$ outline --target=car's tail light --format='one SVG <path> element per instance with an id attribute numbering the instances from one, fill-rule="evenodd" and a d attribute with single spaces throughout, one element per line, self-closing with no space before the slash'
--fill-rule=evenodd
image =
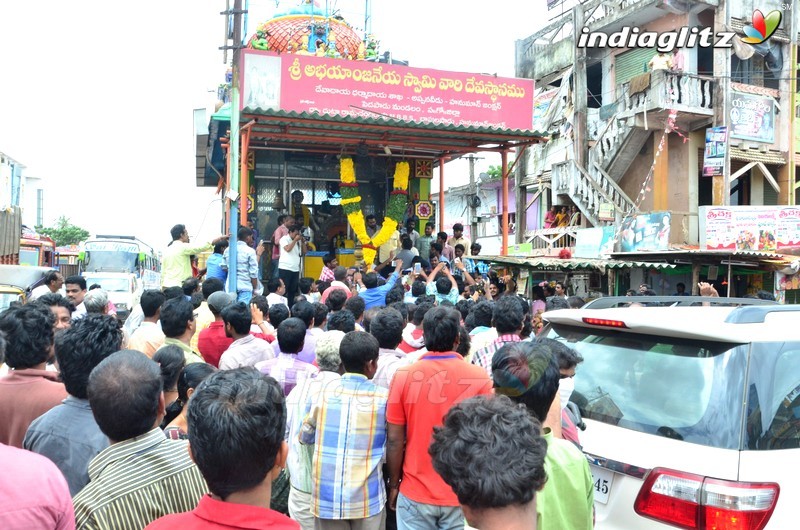
<path id="1" fill-rule="evenodd" d="M 722 480 L 663 468 L 655 468 L 646 477 L 634 504 L 636 513 L 680 528 L 702 530 L 760 530 L 765 527 L 774 510 L 779 493 L 779 485 L 774 483 L 753 483 Z"/>
<path id="2" fill-rule="evenodd" d="M 592 325 L 617 328 L 627 328 L 625 322 L 618 320 L 605 319 L 601 318 L 585 317 L 582 319 L 584 323 Z"/>

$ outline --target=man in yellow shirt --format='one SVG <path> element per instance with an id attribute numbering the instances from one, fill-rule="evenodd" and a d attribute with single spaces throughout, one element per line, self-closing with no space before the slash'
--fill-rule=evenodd
<path id="1" fill-rule="evenodd" d="M 162 287 L 181 286 L 184 280 L 192 276 L 191 257 L 207 250 L 211 250 L 216 243 L 227 238 L 227 236 L 222 236 L 209 243 L 198 245 L 190 245 L 188 232 L 184 224 L 177 224 L 170 230 L 172 238 L 171 242 L 163 253 L 161 277 Z"/>
<path id="2" fill-rule="evenodd" d="M 455 223 L 453 226 L 453 236 L 447 240 L 447 244 L 455 248 L 456 245 L 461 244 L 464 248 L 464 255 L 469 256 L 470 254 L 471 244 L 470 239 L 463 235 L 464 226 L 460 223 Z"/>
<path id="3" fill-rule="evenodd" d="M 379 263 L 383 263 L 389 259 L 392 252 L 396 253 L 400 245 L 400 234 L 399 230 L 400 224 L 396 224 L 397 229 L 392 234 L 388 241 L 379 247 L 378 258 Z M 384 222 L 394 222 L 390 219 L 385 219 Z"/>

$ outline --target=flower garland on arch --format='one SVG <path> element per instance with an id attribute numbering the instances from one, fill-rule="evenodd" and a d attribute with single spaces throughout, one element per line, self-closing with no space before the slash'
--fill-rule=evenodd
<path id="1" fill-rule="evenodd" d="M 341 204 L 346 215 L 349 223 L 362 245 L 365 264 L 373 265 L 377 249 L 382 245 L 386 243 L 397 229 L 397 225 L 402 223 L 407 201 L 410 169 L 408 162 L 398 162 L 395 169 L 393 187 L 387 207 L 386 215 L 380 231 L 370 238 L 366 230 L 365 218 L 361 209 L 361 196 L 359 195 L 353 160 L 349 158 L 341 158 L 340 175 L 341 185 L 340 190 L 342 197 Z"/>

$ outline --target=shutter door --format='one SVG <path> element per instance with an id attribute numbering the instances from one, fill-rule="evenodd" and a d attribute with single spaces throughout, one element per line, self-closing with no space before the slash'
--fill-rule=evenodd
<path id="1" fill-rule="evenodd" d="M 766 179 L 764 179 L 763 184 L 763 205 L 767 206 L 768 205 L 773 206 L 778 204 L 778 193 Z M 771 165 L 767 167 L 773 175 L 777 174 L 778 167 Z"/>
<path id="2" fill-rule="evenodd" d="M 647 48 L 637 48 L 615 56 L 615 83 L 618 85 L 628 82 L 631 78 L 648 71 L 647 65 L 656 53 L 655 49 Z"/>

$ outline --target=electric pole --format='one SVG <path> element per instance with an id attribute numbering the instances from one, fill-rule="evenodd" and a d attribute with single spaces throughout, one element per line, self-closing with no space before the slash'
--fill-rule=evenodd
<path id="1" fill-rule="evenodd" d="M 481 157 L 477 157 L 473 155 L 470 155 L 466 157 L 469 162 L 469 196 L 468 201 L 470 213 L 469 219 L 469 223 L 471 230 L 470 237 L 473 242 L 477 239 L 477 229 L 478 225 L 477 218 L 477 209 L 474 197 L 477 197 L 477 190 L 475 176 L 475 161 L 484 159 Z M 468 248 L 466 252 L 470 252 Z"/>
<path id="2" fill-rule="evenodd" d="M 226 43 L 222 48 L 225 52 L 226 58 L 228 49 L 232 50 L 231 110 L 231 118 L 229 150 L 230 163 L 228 167 L 228 185 L 229 189 L 225 195 L 229 205 L 230 217 L 230 222 L 227 228 L 230 233 L 229 262 L 237 264 L 237 238 L 239 214 L 238 209 L 238 198 L 240 193 L 239 150 L 240 115 L 239 108 L 239 65 L 242 42 L 241 28 L 242 24 L 242 16 L 245 12 L 242 8 L 242 0 L 234 0 L 233 10 L 228 9 L 220 14 L 225 15 L 226 25 Z M 236 265 L 229 268 L 228 284 L 230 292 L 237 292 L 237 278 Z M 230 17 L 233 16 L 232 45 L 228 45 L 227 41 Z"/>

